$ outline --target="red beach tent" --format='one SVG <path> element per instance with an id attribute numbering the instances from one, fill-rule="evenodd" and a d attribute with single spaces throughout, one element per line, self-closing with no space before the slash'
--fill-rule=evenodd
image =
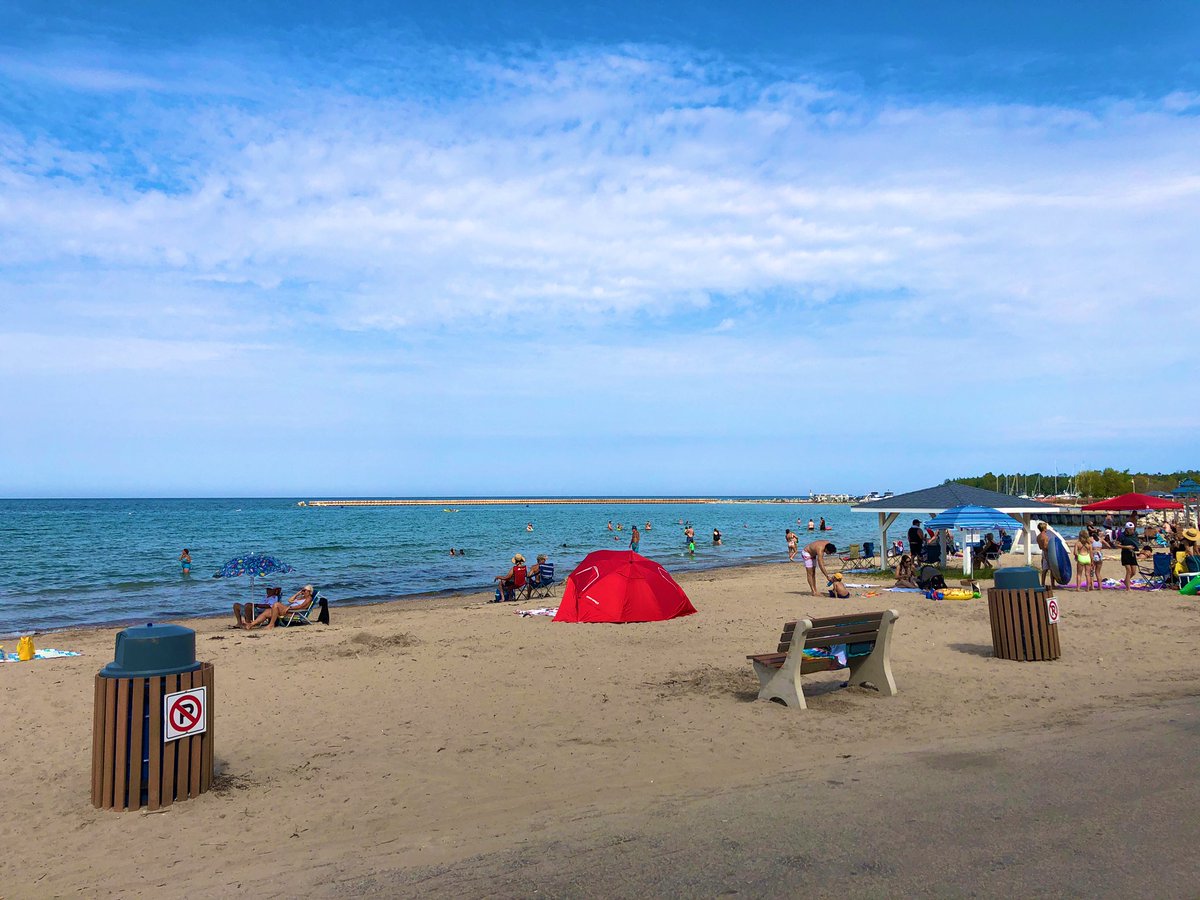
<path id="1" fill-rule="evenodd" d="M 662 621 L 697 612 L 683 590 L 661 565 L 632 551 L 601 550 L 589 554 L 567 578 L 563 595 L 554 621 L 605 623 Z"/>
<path id="2" fill-rule="evenodd" d="M 1128 493 L 1119 496 L 1083 506 L 1081 511 L 1110 511 L 1131 512 L 1149 510 L 1175 510 L 1184 509 L 1183 504 L 1168 499 L 1137 493 Z"/>

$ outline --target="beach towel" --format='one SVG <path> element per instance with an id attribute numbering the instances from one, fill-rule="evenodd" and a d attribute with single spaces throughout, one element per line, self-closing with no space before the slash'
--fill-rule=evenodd
<path id="1" fill-rule="evenodd" d="M 846 644 L 831 645 L 829 648 L 806 648 L 802 651 L 804 656 L 811 658 L 823 658 L 836 660 L 841 667 L 846 667 L 848 663 Z"/>
<path id="2" fill-rule="evenodd" d="M 51 648 L 43 648 L 35 651 L 34 656 L 35 660 L 60 658 L 65 657 L 75 657 L 83 655 L 80 652 L 59 650 Z M 0 662 L 18 662 L 18 657 L 15 652 L 0 654 Z"/>
<path id="3" fill-rule="evenodd" d="M 925 593 L 918 588 L 891 587 L 884 589 L 889 592 Z"/>
<path id="4" fill-rule="evenodd" d="M 558 610 L 557 608 L 537 608 L 539 609 L 521 610 L 516 610 L 515 613 L 522 617 L 541 616 L 547 616 L 552 617 L 556 615 Z"/>

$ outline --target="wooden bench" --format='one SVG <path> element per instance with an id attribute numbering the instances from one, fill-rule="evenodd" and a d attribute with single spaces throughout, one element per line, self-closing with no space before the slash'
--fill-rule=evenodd
<path id="1" fill-rule="evenodd" d="M 802 675 L 848 667 L 850 671 L 849 685 L 872 684 L 884 696 L 894 696 L 897 691 L 890 664 L 890 641 L 892 625 L 899 618 L 896 610 L 854 613 L 830 617 L 805 619 L 785 623 L 776 652 L 749 656 L 761 685 L 758 698 L 772 700 L 797 708 L 806 708 L 800 680 Z M 844 645 L 846 664 L 833 657 L 804 655 L 804 649 L 829 649 Z"/>

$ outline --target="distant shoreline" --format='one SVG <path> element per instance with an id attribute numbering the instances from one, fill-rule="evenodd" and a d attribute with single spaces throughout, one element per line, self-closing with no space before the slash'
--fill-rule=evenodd
<path id="1" fill-rule="evenodd" d="M 544 498 L 459 498 L 437 499 L 420 498 L 398 499 L 355 499 L 299 501 L 296 506 L 318 507 L 411 506 L 435 506 L 452 507 L 456 506 L 533 505 L 656 505 L 717 504 L 779 504 L 844 505 L 836 503 L 815 501 L 799 498 L 642 497 L 601 498 L 591 497 Z"/>

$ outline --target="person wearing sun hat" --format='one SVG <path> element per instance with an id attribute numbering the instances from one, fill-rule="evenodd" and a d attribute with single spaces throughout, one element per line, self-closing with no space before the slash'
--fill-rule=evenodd
<path id="1" fill-rule="evenodd" d="M 842 599 L 849 598 L 850 593 L 844 582 L 842 573 L 834 573 L 828 583 L 829 590 L 828 593 L 831 598 Z"/>
<path id="2" fill-rule="evenodd" d="M 1200 530 L 1193 527 L 1178 529 L 1176 541 L 1172 545 L 1173 572 L 1177 575 L 1189 571 L 1188 559 L 1195 557 L 1200 557 Z"/>
<path id="3" fill-rule="evenodd" d="M 491 602 L 498 602 L 515 599 L 518 591 L 525 586 L 527 575 L 527 569 L 523 555 L 517 552 L 512 558 L 512 566 L 509 571 L 493 579 L 499 583 L 496 589 L 496 598 Z"/>

